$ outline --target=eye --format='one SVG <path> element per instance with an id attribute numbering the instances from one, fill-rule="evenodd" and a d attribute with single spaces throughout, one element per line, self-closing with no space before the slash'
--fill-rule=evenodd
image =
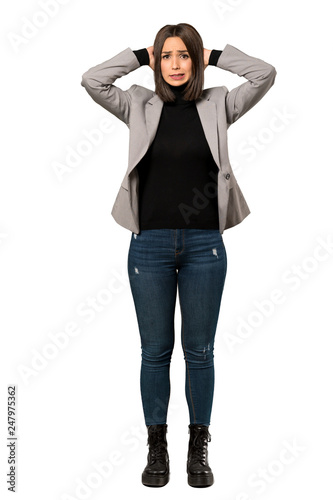
<path id="1" fill-rule="evenodd" d="M 181 54 L 180 57 L 186 59 L 190 58 L 189 57 L 189 55 L 187 54 Z M 163 55 L 162 58 L 163 59 L 165 59 L 169 57 L 169 54 L 165 54 L 167 55 Z"/>

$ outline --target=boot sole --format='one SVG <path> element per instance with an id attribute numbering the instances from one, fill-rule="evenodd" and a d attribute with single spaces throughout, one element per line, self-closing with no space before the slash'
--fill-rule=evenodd
<path id="1" fill-rule="evenodd" d="M 162 487 L 166 485 L 169 481 L 170 476 L 169 472 L 167 475 L 154 477 L 154 476 L 143 473 L 142 476 L 142 484 L 149 487 Z"/>
<path id="2" fill-rule="evenodd" d="M 209 475 L 202 476 L 194 475 L 188 473 L 188 484 L 193 487 L 208 487 L 214 484 L 214 479 L 213 474 Z"/>

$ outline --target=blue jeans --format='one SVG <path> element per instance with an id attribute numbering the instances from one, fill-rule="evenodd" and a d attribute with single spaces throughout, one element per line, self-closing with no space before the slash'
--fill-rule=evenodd
<path id="1" fill-rule="evenodd" d="M 210 421 L 214 388 L 214 341 L 227 267 L 227 258 L 222 236 L 218 229 L 156 229 L 142 230 L 138 235 L 132 233 L 128 256 L 128 274 L 136 312 L 141 342 L 141 361 L 140 384 L 142 404 L 146 425 L 166 424 L 170 392 L 170 365 L 174 344 L 174 316 L 178 284 L 179 301 L 181 313 L 181 339 L 185 362 L 185 391 L 191 424 L 210 425 Z"/>

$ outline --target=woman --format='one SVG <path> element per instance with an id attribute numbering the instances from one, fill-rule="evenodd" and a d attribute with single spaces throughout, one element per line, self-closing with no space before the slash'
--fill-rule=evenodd
<path id="1" fill-rule="evenodd" d="M 174 344 L 174 313 L 178 287 L 182 323 L 181 338 L 185 362 L 185 385 L 189 416 L 189 443 L 187 459 L 188 484 L 195 487 L 211 486 L 215 480 L 208 462 L 207 445 L 211 438 L 209 431 L 214 389 L 214 341 L 227 267 L 227 258 L 222 236 L 224 230 L 241 222 L 250 212 L 232 171 L 227 152 L 227 128 L 256 104 L 274 83 L 276 71 L 272 65 L 244 53 L 229 44 L 222 50 L 206 50 L 196 28 L 184 22 L 176 25 L 165 25 L 156 35 L 153 46 L 138 50 L 126 49 L 109 60 L 90 69 L 82 76 L 82 84 L 94 100 L 125 123 L 131 131 L 128 168 L 114 203 L 112 214 L 116 221 L 132 232 L 128 256 L 128 274 L 140 331 L 142 353 L 140 387 L 149 448 L 147 464 L 142 474 L 142 483 L 147 486 L 163 486 L 169 482 L 169 458 L 167 448 L 167 413 L 170 394 L 169 368 Z M 205 69 L 210 64 L 245 77 L 247 81 L 229 92 L 225 86 L 203 89 Z M 145 64 L 154 70 L 155 91 L 133 84 L 126 92 L 113 84 L 115 80 Z"/>

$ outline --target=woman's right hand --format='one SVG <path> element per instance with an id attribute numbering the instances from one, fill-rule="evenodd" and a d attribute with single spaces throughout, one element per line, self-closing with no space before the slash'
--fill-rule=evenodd
<path id="1" fill-rule="evenodd" d="M 154 55 L 153 51 L 154 47 L 152 46 L 149 47 L 147 47 L 147 50 L 149 54 L 149 61 L 150 59 L 149 65 L 154 72 Z"/>

